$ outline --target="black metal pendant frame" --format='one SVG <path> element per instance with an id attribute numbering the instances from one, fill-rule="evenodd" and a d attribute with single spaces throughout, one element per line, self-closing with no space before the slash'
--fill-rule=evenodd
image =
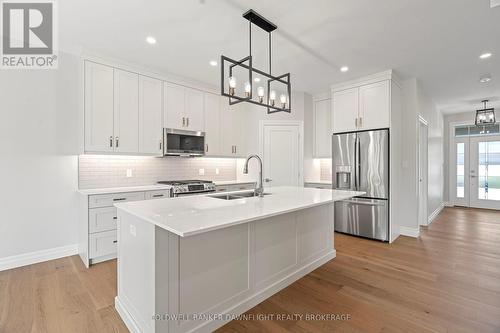
<path id="1" fill-rule="evenodd" d="M 242 15 L 249 21 L 249 56 L 239 60 L 234 60 L 221 54 L 221 95 L 229 98 L 229 105 L 234 105 L 243 102 L 248 102 L 257 105 L 267 107 L 268 114 L 280 112 L 286 112 L 291 113 L 291 90 L 290 73 L 277 76 L 272 75 L 271 66 L 272 55 L 271 50 L 272 43 L 271 38 L 271 33 L 278 27 L 251 9 Z M 267 32 L 269 37 L 269 74 L 252 66 L 251 27 L 253 23 Z M 248 81 L 251 86 L 249 95 L 244 97 L 230 94 L 225 90 L 225 78 L 233 76 L 233 68 L 240 67 L 248 71 Z M 277 101 L 274 105 L 269 104 L 269 98 L 271 90 L 271 82 L 278 82 L 285 85 L 287 93 L 287 102 L 286 107 L 280 107 L 281 102 Z M 262 103 L 253 99 L 253 72 L 267 78 L 267 93 Z M 227 77 L 225 71 L 226 64 L 229 64 L 229 74 Z"/>
<path id="2" fill-rule="evenodd" d="M 488 101 L 489 100 L 483 100 L 482 102 L 484 106 L 484 108 L 479 110 L 476 110 L 475 125 L 478 126 L 483 126 L 494 125 L 496 122 L 495 113 L 494 108 L 487 108 L 486 105 Z M 489 120 L 485 122 L 480 121 L 479 119 L 481 115 L 485 115 L 486 120 L 487 119 Z M 493 117 L 491 118 L 487 117 L 486 115 L 493 115 Z"/>

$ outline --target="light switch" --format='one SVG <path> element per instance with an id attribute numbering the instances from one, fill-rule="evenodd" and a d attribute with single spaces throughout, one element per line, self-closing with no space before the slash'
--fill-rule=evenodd
<path id="1" fill-rule="evenodd" d="M 129 178 L 133 177 L 133 170 L 131 169 L 127 169 L 126 172 L 126 177 Z"/>
<path id="2" fill-rule="evenodd" d="M 199 175 L 201 176 L 205 175 L 205 170 L 206 169 L 202 168 L 200 169 L 199 170 Z"/>
<path id="3" fill-rule="evenodd" d="M 219 175 L 219 168 L 215 168 L 215 174 L 218 175 Z"/>

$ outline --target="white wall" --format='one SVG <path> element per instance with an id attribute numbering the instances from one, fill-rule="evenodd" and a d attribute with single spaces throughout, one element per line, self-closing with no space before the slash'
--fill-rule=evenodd
<path id="1" fill-rule="evenodd" d="M 444 186 L 443 177 L 443 116 L 432 101 L 426 96 L 419 83 L 415 78 L 403 82 L 404 107 L 403 128 L 404 137 L 402 156 L 402 179 L 403 197 L 401 202 L 403 215 L 401 219 L 401 226 L 418 230 L 418 194 L 417 175 L 418 171 L 417 162 L 418 132 L 418 115 L 422 116 L 428 123 L 428 129 L 429 137 L 428 144 L 429 160 L 428 171 L 428 217 L 436 210 L 440 208 L 443 201 L 443 190 Z"/>
<path id="2" fill-rule="evenodd" d="M 78 100 L 79 60 L 76 56 L 59 53 L 59 70 L 2 70 L 0 76 L 0 108 L 1 112 L 0 133 L 0 224 L 0 259 L 25 253 L 69 245 L 77 244 L 77 214 L 76 193 L 78 182 L 77 168 L 78 138 L 79 129 L 78 124 L 79 107 Z"/>

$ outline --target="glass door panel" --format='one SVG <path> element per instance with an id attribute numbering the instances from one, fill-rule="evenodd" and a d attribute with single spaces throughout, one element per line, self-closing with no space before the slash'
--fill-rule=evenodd
<path id="1" fill-rule="evenodd" d="M 450 189 L 450 197 L 454 205 L 465 206 L 469 206 L 469 155 L 469 137 L 455 137 L 454 144 L 452 147 L 451 157 L 450 161 L 452 166 L 451 171 L 453 174 L 451 179 L 452 183 Z"/>
<path id="2" fill-rule="evenodd" d="M 471 149 L 470 175 L 471 181 L 470 192 L 470 206 L 481 208 L 500 209 L 500 136 L 490 136 L 488 137 L 475 137 L 470 139 Z"/>

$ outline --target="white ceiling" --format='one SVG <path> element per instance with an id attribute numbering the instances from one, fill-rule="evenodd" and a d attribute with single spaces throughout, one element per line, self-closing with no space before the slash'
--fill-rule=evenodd
<path id="1" fill-rule="evenodd" d="M 473 110 L 480 106 L 479 100 L 490 98 L 500 108 L 500 7 L 490 8 L 490 0 L 307 0 L 151 0 L 147 1 L 127 0 L 59 0 L 59 36 L 61 47 L 79 46 L 96 53 L 213 84 L 219 84 L 220 69 L 208 65 L 209 60 L 219 60 L 221 53 L 237 60 L 248 54 L 248 22 L 241 17 L 242 13 L 251 7 L 278 25 L 278 30 L 273 36 L 273 74 L 291 72 L 293 89 L 314 93 L 327 90 L 329 85 L 388 69 L 395 69 L 403 78 L 417 77 L 427 93 L 445 113 Z M 256 67 L 267 69 L 267 35 L 254 30 L 254 53 Z M 490 73 L 494 80 L 486 84 L 479 83 L 479 76 Z M 153 47 L 144 42 L 147 35 L 155 36 L 158 42 Z M 495 55 L 487 60 L 479 60 L 478 56 L 487 50 Z M 351 70 L 347 73 L 340 73 L 338 68 L 346 64 Z"/>

